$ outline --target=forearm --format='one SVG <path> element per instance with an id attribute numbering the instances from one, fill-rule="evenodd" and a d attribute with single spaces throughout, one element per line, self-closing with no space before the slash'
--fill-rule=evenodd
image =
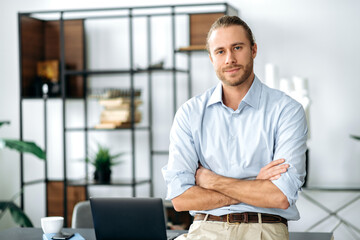
<path id="1" fill-rule="evenodd" d="M 171 200 L 176 211 L 204 210 L 208 210 L 217 208 L 230 205 L 239 203 L 239 201 L 218 192 L 207 189 L 197 186 L 193 186 L 180 195 Z"/>
<path id="2" fill-rule="evenodd" d="M 277 208 L 286 209 L 290 206 L 286 197 L 278 187 L 273 184 L 270 180 L 240 180 L 232 178 L 223 177 L 218 175 L 217 179 L 210 184 L 206 188 L 210 190 L 216 191 L 236 200 L 240 202 L 243 202 L 254 206 L 266 208 Z"/>

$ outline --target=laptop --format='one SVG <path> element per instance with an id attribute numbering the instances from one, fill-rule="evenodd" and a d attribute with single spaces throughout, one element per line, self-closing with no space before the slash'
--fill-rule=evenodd
<path id="1" fill-rule="evenodd" d="M 172 240 L 181 234 L 166 230 L 164 210 L 162 199 L 158 198 L 90 198 L 90 201 L 96 237 L 97 240 Z"/>

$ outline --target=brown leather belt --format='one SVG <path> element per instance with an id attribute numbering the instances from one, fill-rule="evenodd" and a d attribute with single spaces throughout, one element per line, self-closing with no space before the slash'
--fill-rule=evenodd
<path id="1" fill-rule="evenodd" d="M 244 213 L 236 213 L 219 216 L 209 215 L 208 214 L 207 221 L 216 221 L 234 223 L 259 223 L 258 214 L 259 213 L 250 212 L 246 212 Z M 281 216 L 268 214 L 261 214 L 261 222 L 264 223 L 284 223 L 287 227 L 287 220 Z M 200 220 L 204 220 L 206 218 L 206 214 L 196 214 L 194 217 L 194 221 Z"/>

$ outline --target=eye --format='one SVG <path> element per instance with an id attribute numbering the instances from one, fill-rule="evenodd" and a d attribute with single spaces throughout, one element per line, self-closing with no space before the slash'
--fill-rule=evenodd
<path id="1" fill-rule="evenodd" d="M 215 53 L 218 55 L 223 54 L 225 52 L 222 50 L 220 50 Z"/>
<path id="2" fill-rule="evenodd" d="M 241 50 L 243 48 L 240 46 L 235 46 L 234 49 L 237 50 Z"/>

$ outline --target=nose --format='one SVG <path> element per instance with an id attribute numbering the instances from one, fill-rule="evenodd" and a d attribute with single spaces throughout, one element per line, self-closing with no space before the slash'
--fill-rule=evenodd
<path id="1" fill-rule="evenodd" d="M 226 60 L 226 64 L 231 64 L 236 63 L 236 59 L 235 56 L 232 51 L 228 51 L 227 53 Z"/>

